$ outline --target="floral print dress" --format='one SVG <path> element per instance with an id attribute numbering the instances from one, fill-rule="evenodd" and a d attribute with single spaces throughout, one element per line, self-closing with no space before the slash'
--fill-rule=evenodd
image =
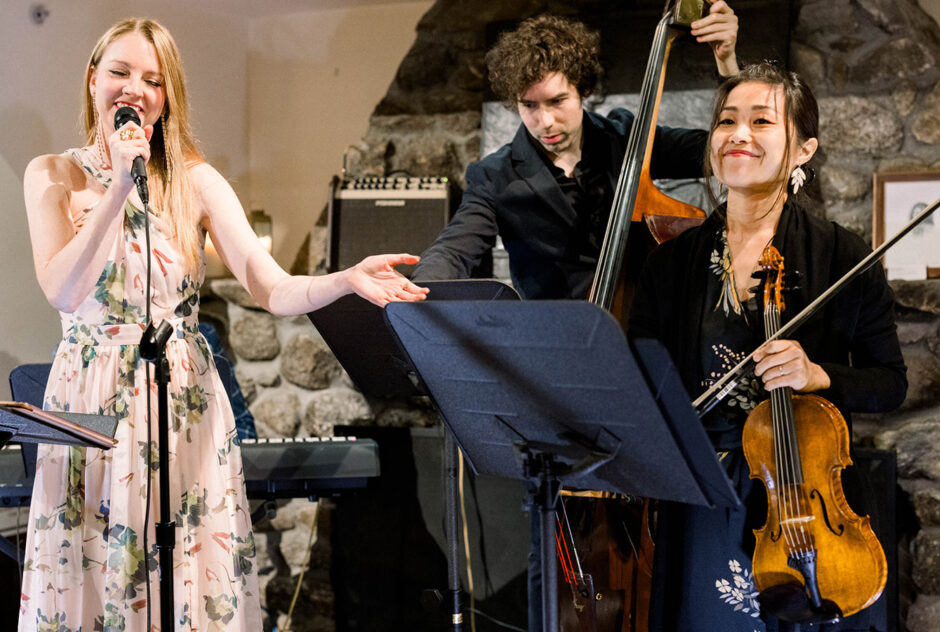
<path id="1" fill-rule="evenodd" d="M 154 522 L 159 519 L 159 495 L 156 386 L 151 378 L 152 432 L 148 432 L 146 367 L 137 350 L 145 318 L 146 258 L 143 213 L 127 202 L 123 234 L 118 235 L 95 288 L 73 313 L 61 313 L 63 337 L 56 350 L 44 401 L 46 409 L 117 416 L 116 447 L 111 450 L 40 445 L 30 513 L 19 622 L 20 632 L 107 632 L 147 630 L 146 582 L 150 576 L 152 630 L 160 630 L 159 580 Z M 194 279 L 181 263 L 181 257 L 159 217 L 151 213 L 152 287 L 152 319 L 168 321 L 175 329 L 166 349 L 170 370 L 169 398 L 170 418 L 169 454 L 171 517 L 175 521 L 174 586 L 176 630 L 261 630 L 261 616 L 250 518 L 232 412 L 204 338 L 197 332 L 197 317 L 204 262 Z M 86 148 L 68 151 L 69 156 L 105 188 L 110 183 L 109 172 L 99 168 L 93 154 Z M 77 233 L 93 209 L 87 209 L 72 218 Z M 147 513 L 147 451 L 151 453 L 151 488 Z"/>

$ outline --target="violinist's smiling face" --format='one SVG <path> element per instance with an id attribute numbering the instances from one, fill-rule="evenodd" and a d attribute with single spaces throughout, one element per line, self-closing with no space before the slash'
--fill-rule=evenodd
<path id="1" fill-rule="evenodd" d="M 788 165 L 783 165 L 787 143 L 783 87 L 757 82 L 747 82 L 735 87 L 729 94 L 712 133 L 710 155 L 712 168 L 719 181 L 735 192 L 757 194 L 774 194 L 781 190 L 794 166 L 808 160 L 797 147 L 796 135 L 792 133 Z"/>
<path id="2" fill-rule="evenodd" d="M 547 75 L 541 80 L 528 88 L 518 101 L 517 107 L 523 123 L 530 134 L 549 155 L 553 160 L 565 154 L 574 152 L 580 157 L 582 137 L 583 113 L 580 95 L 575 87 L 563 73 L 555 72 Z"/>

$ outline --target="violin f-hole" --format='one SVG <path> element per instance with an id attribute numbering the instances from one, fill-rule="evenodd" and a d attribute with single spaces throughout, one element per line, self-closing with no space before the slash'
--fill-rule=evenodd
<path id="1" fill-rule="evenodd" d="M 845 531 L 845 524 L 838 524 L 838 530 L 834 529 L 830 521 L 828 512 L 824 498 L 822 496 L 818 490 L 814 488 L 810 494 L 810 498 L 818 500 L 823 515 L 823 519 L 827 527 L 832 533 L 838 537 L 841 537 Z"/>

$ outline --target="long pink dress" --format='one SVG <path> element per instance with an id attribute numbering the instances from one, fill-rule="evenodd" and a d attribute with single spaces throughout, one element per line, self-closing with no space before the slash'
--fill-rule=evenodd
<path id="1" fill-rule="evenodd" d="M 118 235 L 97 285 L 73 314 L 62 313 L 63 337 L 56 351 L 44 402 L 46 409 L 118 416 L 117 447 L 109 451 L 41 445 L 30 512 L 19 622 L 20 632 L 89 632 L 146 631 L 146 587 L 148 558 L 152 591 L 151 620 L 156 631 L 160 628 L 159 589 L 153 521 L 159 519 L 157 462 L 157 392 L 152 385 L 153 429 L 149 441 L 146 408 L 146 373 L 138 349 L 145 313 L 145 243 L 142 212 L 129 203 L 125 207 L 125 230 Z M 152 318 L 169 321 L 176 330 L 166 348 L 170 369 L 170 494 L 176 537 L 174 556 L 175 617 L 178 631 L 228 630 L 260 631 L 261 621 L 254 544 L 233 415 L 206 342 L 197 330 L 198 296 L 204 270 L 202 264 L 195 280 L 184 272 L 180 256 L 159 218 L 151 214 L 151 248 L 154 256 Z M 109 173 L 99 170 L 91 151 L 81 148 L 67 153 L 104 187 L 109 183 Z M 148 444 L 153 458 L 147 550 L 144 546 Z M 78 232 L 91 208 L 72 218 Z"/>

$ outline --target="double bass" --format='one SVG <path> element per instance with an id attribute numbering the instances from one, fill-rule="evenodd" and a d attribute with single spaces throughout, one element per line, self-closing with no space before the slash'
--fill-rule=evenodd
<path id="1" fill-rule="evenodd" d="M 556 546 L 561 567 L 560 582 L 559 618 L 563 628 L 591 632 L 598 630 L 616 630 L 620 632 L 646 632 L 651 588 L 653 544 L 649 502 L 642 499 L 610 498 L 609 494 L 580 492 L 597 502 L 562 499 Z M 636 281 L 642 264 L 651 248 L 704 221 L 705 211 L 667 196 L 654 187 L 650 172 L 653 143 L 669 53 L 676 38 L 704 14 L 704 0 L 669 0 L 657 26 L 642 85 L 640 101 L 631 130 L 593 283 L 588 299 L 611 313 L 625 327 Z M 618 516 L 607 516 L 613 510 Z"/>
<path id="2" fill-rule="evenodd" d="M 886 556 L 871 527 L 869 518 L 856 515 L 847 503 L 841 484 L 840 471 L 850 463 L 848 426 L 835 405 L 814 394 L 793 395 L 789 386 L 772 390 L 769 399 L 756 406 L 746 420 L 741 440 L 752 478 L 762 480 L 768 496 L 768 513 L 765 525 L 755 531 L 756 543 L 751 566 L 762 609 L 792 623 L 833 622 L 871 605 L 881 595 L 887 580 Z M 785 282 L 784 259 L 773 246 L 767 246 L 759 260 L 765 335 L 770 338 L 779 332 Z"/>

